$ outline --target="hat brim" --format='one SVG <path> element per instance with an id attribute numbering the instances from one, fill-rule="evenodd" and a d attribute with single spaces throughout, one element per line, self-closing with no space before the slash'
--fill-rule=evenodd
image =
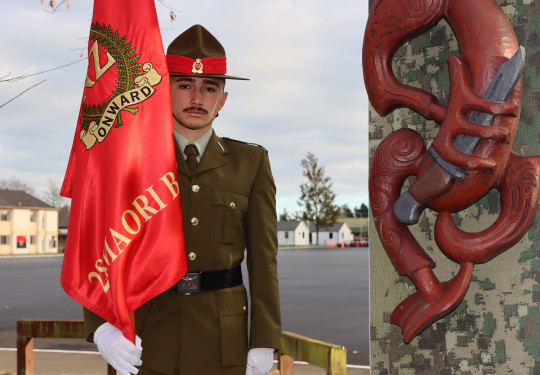
<path id="1" fill-rule="evenodd" d="M 180 77 L 178 76 L 190 77 L 219 78 L 223 79 L 244 80 L 250 80 L 249 78 L 245 78 L 233 76 L 216 74 L 211 74 L 207 75 L 203 74 L 190 74 L 182 73 L 170 72 L 169 75 L 171 77 Z"/>

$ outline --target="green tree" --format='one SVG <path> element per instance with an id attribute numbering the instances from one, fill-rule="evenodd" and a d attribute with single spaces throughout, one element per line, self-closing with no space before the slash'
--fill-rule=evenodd
<path id="1" fill-rule="evenodd" d="M 352 211 L 347 204 L 343 204 L 340 209 L 340 216 L 343 217 L 351 218 L 355 216 L 354 215 Z"/>
<path id="2" fill-rule="evenodd" d="M 354 208 L 354 216 L 358 218 L 367 218 L 369 214 L 368 208 L 366 204 L 362 203 L 360 207 L 359 208 L 357 207 Z"/>
<path id="3" fill-rule="evenodd" d="M 284 208 L 282 212 L 279 215 L 279 221 L 287 221 L 291 220 L 291 217 L 288 212 L 286 208 Z"/>
<path id="4" fill-rule="evenodd" d="M 334 204 L 335 194 L 332 189 L 332 183 L 330 177 L 325 175 L 324 167 L 318 165 L 318 160 L 312 153 L 308 152 L 306 158 L 301 160 L 301 165 L 303 169 L 302 175 L 308 180 L 300 185 L 301 196 L 297 203 L 302 209 L 301 214 L 303 219 L 309 221 L 315 226 L 316 234 L 316 243 L 318 246 L 318 235 L 320 229 L 332 226 L 335 223 L 339 213 L 339 207 Z"/>

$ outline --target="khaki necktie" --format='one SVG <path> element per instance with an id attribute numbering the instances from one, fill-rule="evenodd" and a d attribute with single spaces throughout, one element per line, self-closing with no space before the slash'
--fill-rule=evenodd
<path id="1" fill-rule="evenodd" d="M 199 153 L 197 147 L 193 144 L 189 144 L 185 146 L 184 152 L 187 156 L 186 162 L 191 173 L 193 176 L 198 165 L 197 156 Z"/>

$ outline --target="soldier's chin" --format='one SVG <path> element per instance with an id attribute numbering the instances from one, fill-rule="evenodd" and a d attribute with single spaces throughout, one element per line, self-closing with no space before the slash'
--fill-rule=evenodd
<path id="1" fill-rule="evenodd" d="M 179 122 L 180 126 L 181 126 L 186 129 L 191 130 L 198 130 L 206 128 L 209 128 L 211 125 L 211 121 L 190 121 L 188 120 L 183 122 Z"/>

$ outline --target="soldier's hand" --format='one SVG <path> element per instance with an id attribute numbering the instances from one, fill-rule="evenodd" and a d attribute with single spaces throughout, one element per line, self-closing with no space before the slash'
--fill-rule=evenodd
<path id="1" fill-rule="evenodd" d="M 249 350 L 247 360 L 246 375 L 264 375 L 269 372 L 272 367 L 273 361 L 273 357 L 274 349 L 266 348 L 254 348 Z"/>
<path id="2" fill-rule="evenodd" d="M 136 335 L 136 345 L 124 337 L 121 331 L 107 322 L 98 327 L 94 334 L 94 340 L 100 353 L 107 362 L 117 371 L 122 375 L 137 374 L 139 370 L 134 366 L 140 366 L 142 363 L 141 357 L 142 351 L 141 339 Z"/>

